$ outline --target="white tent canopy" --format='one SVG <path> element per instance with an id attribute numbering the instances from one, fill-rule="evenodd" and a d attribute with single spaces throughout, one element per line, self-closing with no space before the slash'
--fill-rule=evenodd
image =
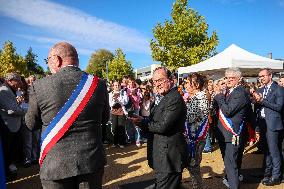
<path id="1" fill-rule="evenodd" d="M 240 68 L 244 75 L 250 76 L 258 73 L 258 69 L 268 67 L 272 69 L 277 72 L 283 71 L 283 61 L 277 60 L 272 59 L 260 56 L 249 52 L 241 48 L 234 44 L 232 44 L 227 48 L 223 51 L 216 55 L 204 61 L 194 65 L 186 67 L 182 67 L 178 68 L 178 74 L 180 75 L 195 72 L 203 72 L 203 73 L 216 75 L 220 74 L 224 75 L 224 70 L 230 67 L 236 67 Z"/>

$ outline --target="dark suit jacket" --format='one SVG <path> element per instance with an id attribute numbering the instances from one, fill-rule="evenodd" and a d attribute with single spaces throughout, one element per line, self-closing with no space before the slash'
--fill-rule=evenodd
<path id="1" fill-rule="evenodd" d="M 183 133 L 184 129 L 184 125 L 186 117 L 186 107 L 182 97 L 177 90 L 177 88 L 173 88 L 171 91 L 162 98 L 158 105 L 154 106 L 151 110 L 150 116 L 148 121 L 143 123 L 147 125 L 146 126 L 152 137 L 149 137 L 147 144 L 147 157 L 149 165 L 153 169 L 158 172 L 170 173 L 171 172 L 182 172 L 183 168 L 187 166 L 187 159 L 188 155 L 187 153 L 186 142 Z"/>
<path id="2" fill-rule="evenodd" d="M 25 114 L 26 113 L 24 109 L 21 108 L 17 102 L 15 93 L 12 90 L 9 86 L 4 83 L 5 84 L 0 85 L 0 115 L 2 118 L 5 124 L 8 128 L 10 132 L 18 132 L 21 126 L 21 122 L 22 118 Z"/>
<path id="3" fill-rule="evenodd" d="M 258 104 L 257 108 L 258 113 L 258 117 L 259 119 L 261 113 L 260 109 L 264 108 L 265 118 L 266 124 L 268 129 L 272 131 L 282 130 L 283 128 L 282 118 L 281 117 L 284 100 L 284 88 L 280 87 L 276 82 L 273 82 L 270 87 L 265 99 L 264 99 L 259 103 Z M 263 95 L 264 87 L 261 87 L 257 92 Z M 256 131 L 259 131 L 259 128 L 257 127 Z"/>
<path id="4" fill-rule="evenodd" d="M 103 168 L 106 162 L 105 154 L 102 143 L 102 137 L 101 124 L 107 122 L 109 115 L 109 108 L 107 88 L 105 82 L 99 80 L 97 87 L 91 98 L 85 108 L 78 117 L 73 124 L 65 134 L 55 145 L 46 156 L 43 162 L 40 172 L 40 178 L 46 180 L 56 180 L 89 173 L 94 173 Z M 69 98 L 79 82 L 83 73 L 79 68 L 71 67 L 66 67 L 61 69 L 57 73 L 39 80 L 34 83 L 30 90 L 29 107 L 26 117 L 26 124 L 28 128 L 32 129 L 36 127 L 42 127 L 42 132 L 46 129 L 48 125 Z"/>
<path id="5" fill-rule="evenodd" d="M 231 119 L 233 125 L 234 130 L 237 134 L 239 132 L 241 123 L 245 120 L 247 115 L 248 115 L 250 103 L 249 95 L 243 86 L 238 86 L 230 93 L 228 97 L 224 97 L 226 96 L 222 94 L 217 94 L 214 99 L 217 103 L 219 108 L 227 118 Z M 232 142 L 232 134 L 228 131 L 227 131 L 219 120 L 218 123 L 218 132 L 222 135 L 224 142 Z M 245 124 L 244 124 L 241 135 L 240 136 L 240 140 L 243 140 L 244 135 L 246 131 Z"/>

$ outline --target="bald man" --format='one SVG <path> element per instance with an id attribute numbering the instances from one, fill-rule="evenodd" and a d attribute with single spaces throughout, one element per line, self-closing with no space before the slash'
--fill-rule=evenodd
<path id="1" fill-rule="evenodd" d="M 65 42 L 61 42 L 54 45 L 49 52 L 47 62 L 52 75 L 36 81 L 31 86 L 29 101 L 29 108 L 25 118 L 28 128 L 32 129 L 42 127 L 41 150 L 39 161 L 40 167 L 40 178 L 44 189 L 61 189 L 66 188 L 70 189 L 85 188 L 96 189 L 102 187 L 102 178 L 106 161 L 105 154 L 102 143 L 102 136 L 101 125 L 107 122 L 109 114 L 109 109 L 107 89 L 105 82 L 97 77 L 87 74 L 78 68 L 79 64 L 77 50 L 70 44 Z"/>

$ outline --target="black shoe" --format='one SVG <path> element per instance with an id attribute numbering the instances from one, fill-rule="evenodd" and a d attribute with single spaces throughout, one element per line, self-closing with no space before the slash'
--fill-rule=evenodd
<path id="1" fill-rule="evenodd" d="M 109 143 L 109 142 L 105 140 L 104 142 L 103 140 L 103 145 L 108 145 Z"/>
<path id="2" fill-rule="evenodd" d="M 266 186 L 272 186 L 281 184 L 281 180 L 280 179 L 276 179 L 272 178 L 271 179 L 263 181 L 262 184 Z"/>
<path id="3" fill-rule="evenodd" d="M 17 171 L 13 171 L 15 172 L 8 172 L 6 175 L 6 181 L 9 182 L 15 180 L 16 180 L 17 176 Z"/>
<path id="4" fill-rule="evenodd" d="M 213 152 L 210 150 L 203 150 L 204 151 L 201 153 L 205 154 L 209 154 Z"/>
<path id="5" fill-rule="evenodd" d="M 264 177 L 261 181 L 262 185 L 264 182 L 268 182 L 271 178 L 270 176 L 264 176 Z"/>
<path id="6" fill-rule="evenodd" d="M 31 160 L 27 158 L 25 158 L 23 165 L 24 163 L 24 167 L 30 167 L 31 165 Z"/>

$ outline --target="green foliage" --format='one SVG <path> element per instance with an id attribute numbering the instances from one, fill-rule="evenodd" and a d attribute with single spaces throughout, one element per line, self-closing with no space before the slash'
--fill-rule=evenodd
<path id="1" fill-rule="evenodd" d="M 25 57 L 25 60 L 27 64 L 27 70 L 30 76 L 31 75 L 37 74 L 40 75 L 44 75 L 44 71 L 42 67 L 41 66 L 37 64 L 37 55 L 32 52 L 32 48 L 30 47 Z"/>
<path id="2" fill-rule="evenodd" d="M 210 38 L 207 32 L 208 28 L 208 24 L 206 22 L 204 17 L 199 15 L 197 12 L 190 8 L 187 8 L 188 0 L 176 0 L 173 6 L 171 14 L 172 20 L 166 20 L 164 24 L 158 23 L 153 30 L 154 36 L 156 41 L 152 39 L 150 43 L 151 48 L 152 52 L 152 58 L 157 61 L 161 61 L 162 65 L 167 66 L 171 70 L 175 70 L 179 67 L 187 66 L 198 63 L 210 57 L 215 54 L 215 49 L 218 44 L 218 39 L 217 35 L 214 30 Z"/>
<path id="3" fill-rule="evenodd" d="M 113 59 L 108 65 L 109 70 L 108 75 L 109 80 L 122 80 L 123 76 L 134 76 L 133 69 L 130 61 L 126 61 L 125 56 L 125 55 L 120 48 L 118 48 L 115 53 L 115 55 Z"/>
<path id="4" fill-rule="evenodd" d="M 12 72 L 16 72 L 22 75 L 27 76 L 28 72 L 27 74 L 26 64 L 27 65 L 24 59 L 20 54 L 19 56 L 16 52 L 16 49 L 11 41 L 8 41 L 4 43 L 3 48 L 1 51 L 0 56 L 0 74 L 1 76 L 5 76 L 8 73 Z"/>
<path id="5" fill-rule="evenodd" d="M 4 76 L 8 73 L 12 72 L 16 72 L 26 77 L 32 74 L 42 75 L 44 74 L 44 70 L 41 66 L 37 64 L 37 55 L 32 52 L 32 48 L 29 48 L 29 49 L 25 58 L 20 55 L 16 53 L 16 49 L 11 41 L 6 41 L 3 46 L 2 50 L 0 50 L 0 76 Z"/>
<path id="6" fill-rule="evenodd" d="M 97 76 L 101 78 L 105 78 L 106 80 L 106 74 L 105 76 L 106 68 L 106 64 L 112 60 L 114 56 L 110 51 L 103 49 L 99 49 L 92 54 L 87 67 L 86 70 L 86 72 Z"/>
<path id="7" fill-rule="evenodd" d="M 45 70 L 45 75 L 50 75 L 51 73 L 50 69 L 49 68 L 48 66 L 46 72 Z"/>

